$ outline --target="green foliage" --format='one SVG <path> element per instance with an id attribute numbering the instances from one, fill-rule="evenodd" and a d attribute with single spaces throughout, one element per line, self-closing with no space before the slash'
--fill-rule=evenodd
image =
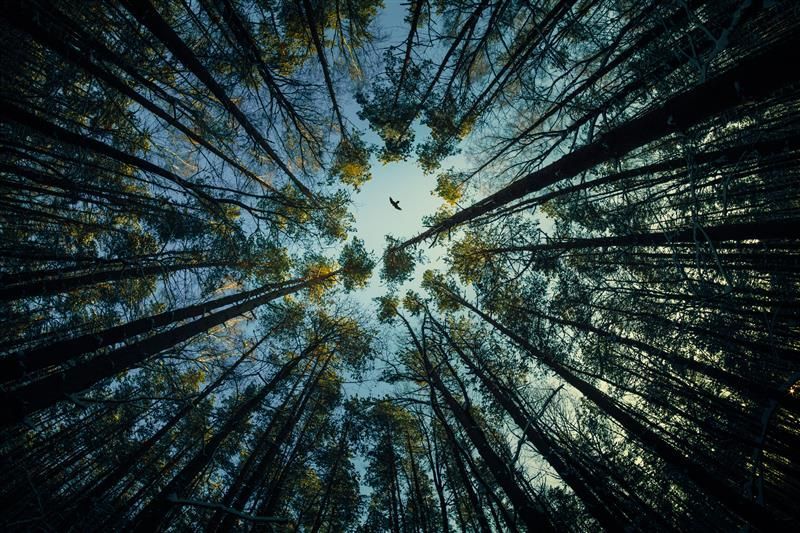
<path id="1" fill-rule="evenodd" d="M 409 93 L 423 83 L 423 69 L 415 63 L 407 69 L 403 86 L 399 92 L 397 86 L 402 68 L 400 61 L 390 49 L 384 55 L 384 62 L 388 78 L 393 81 L 386 83 L 375 83 L 370 94 L 360 90 L 356 95 L 356 101 L 362 107 L 358 113 L 359 118 L 368 121 L 371 127 L 384 141 L 384 145 L 378 155 L 378 160 L 384 164 L 407 159 L 413 149 L 414 133 L 411 125 L 418 111 L 418 107 Z"/>
<path id="2" fill-rule="evenodd" d="M 372 352 L 374 343 L 378 333 L 357 317 L 344 314 L 332 314 L 324 309 L 318 309 L 315 314 L 313 322 L 315 335 L 328 339 L 326 343 L 330 352 L 345 363 L 348 369 L 355 376 L 359 375 Z"/>
<path id="3" fill-rule="evenodd" d="M 450 205 L 455 205 L 461 198 L 463 194 L 464 184 L 460 181 L 460 177 L 458 173 L 451 171 L 440 173 L 437 177 L 437 186 L 431 194 L 437 195 Z"/>
<path id="4" fill-rule="evenodd" d="M 797 521 L 797 371 L 798 238 L 787 229 L 798 217 L 796 72 L 771 68 L 765 53 L 795 57 L 800 11 L 790 2 L 635 2 L 628 0 L 489 2 L 411 0 L 404 8 L 401 30 L 374 27 L 381 0 L 262 0 L 16 3 L 0 23 L 2 125 L 0 129 L 0 376 L 4 482 L 0 488 L 0 523 L 10 530 L 241 530 L 253 525 L 213 506 L 220 502 L 247 513 L 287 517 L 291 531 L 575 530 L 780 530 Z M 411 247 L 389 236 L 379 275 L 388 287 L 369 315 L 353 292 L 368 286 L 376 260 L 353 231 L 352 199 L 369 179 L 372 153 L 383 163 L 416 157 L 420 171 L 438 174 L 433 193 L 445 203 L 422 223 L 448 229 Z M 447 246 L 447 269 L 414 274 L 430 241 Z M 354 127 L 352 97 L 382 146 L 371 146 Z M 464 149 L 471 169 L 438 171 L 447 158 Z M 400 285 L 410 281 L 423 287 L 400 294 Z M 173 506 L 172 493 L 195 502 Z"/>
<path id="5" fill-rule="evenodd" d="M 460 121 L 456 103 L 451 97 L 437 106 L 426 109 L 424 122 L 430 129 L 431 135 L 428 140 L 418 145 L 416 151 L 420 167 L 427 173 L 431 173 L 437 170 L 445 158 L 458 153 L 458 142 L 469 134 L 471 127 L 471 121 Z"/>
<path id="6" fill-rule="evenodd" d="M 363 241 L 355 237 L 353 237 L 350 243 L 344 246 L 339 257 L 339 263 L 342 269 L 342 282 L 346 291 L 351 291 L 355 289 L 365 287 L 372 275 L 375 263 L 370 254 L 364 247 Z"/>
<path id="7" fill-rule="evenodd" d="M 414 136 L 413 130 L 407 126 L 413 116 L 414 109 L 413 105 L 390 107 L 393 96 L 393 90 L 389 87 L 376 89 L 371 101 L 362 93 L 356 94 L 356 100 L 361 107 L 359 118 L 369 121 L 371 128 L 376 131 L 383 141 L 384 145 L 378 154 L 378 160 L 383 164 L 404 160 L 410 155 L 413 146 Z"/>
<path id="8" fill-rule="evenodd" d="M 408 291 L 405 296 L 403 300 L 403 308 L 413 315 L 418 315 L 423 312 L 424 308 L 424 303 L 420 295 L 413 291 Z"/>
<path id="9" fill-rule="evenodd" d="M 434 302 L 439 310 L 444 311 L 454 311 L 459 309 L 460 305 L 453 295 L 457 291 L 442 273 L 432 270 L 426 270 L 423 274 L 421 286 L 433 297 Z"/>
<path id="10" fill-rule="evenodd" d="M 307 288 L 308 296 L 311 301 L 316 303 L 321 302 L 323 296 L 326 292 L 334 287 L 337 283 L 336 274 L 339 270 L 338 266 L 335 262 L 320 254 L 307 254 L 298 266 L 299 277 L 305 280 L 314 282 Z"/>
<path id="11" fill-rule="evenodd" d="M 443 204 L 438 208 L 436 212 L 431 215 L 427 215 L 423 217 L 423 224 L 427 227 L 434 227 L 446 220 L 451 216 L 454 212 L 453 206 L 448 204 Z"/>
<path id="12" fill-rule="evenodd" d="M 305 321 L 307 317 L 308 307 L 306 302 L 295 298 L 287 297 L 279 303 L 264 309 L 259 316 L 261 322 L 260 327 L 265 331 L 272 329 L 276 337 L 286 339 L 294 338 L 301 334 L 302 329 L 305 325 Z"/>
<path id="13" fill-rule="evenodd" d="M 334 159 L 331 168 L 331 174 L 339 178 L 341 182 L 352 186 L 358 191 L 362 185 L 372 178 L 370 171 L 370 164 L 369 160 L 371 151 L 358 136 L 349 136 L 340 141 L 334 154 Z"/>
<path id="14" fill-rule="evenodd" d="M 331 242 L 346 240 L 348 233 L 352 228 L 355 218 L 349 211 L 349 195 L 343 190 L 339 190 L 332 195 L 323 198 L 319 198 L 320 207 L 313 212 L 313 222 L 323 238 Z"/>
<path id="15" fill-rule="evenodd" d="M 378 307 L 378 318 L 381 322 L 390 323 L 395 320 L 399 305 L 398 298 L 394 295 L 391 294 L 375 298 L 375 301 Z"/>
<path id="16" fill-rule="evenodd" d="M 486 268 L 486 263 L 491 259 L 483 252 L 485 245 L 480 239 L 476 232 L 466 232 L 461 238 L 453 241 L 449 250 L 449 255 L 452 266 L 452 271 L 465 283 L 474 283 L 480 280 Z"/>
<path id="17" fill-rule="evenodd" d="M 386 236 L 387 246 L 383 256 L 383 265 L 380 278 L 394 284 L 399 284 L 411 279 L 416 263 L 412 254 L 409 250 L 398 248 L 400 241 L 390 236 Z"/>
<path id="18" fill-rule="evenodd" d="M 242 257 L 240 264 L 242 269 L 246 270 L 250 270 L 255 277 L 260 282 L 271 282 L 282 281 L 287 277 L 291 267 L 291 258 L 286 248 L 278 245 L 272 241 L 268 241 L 261 236 L 257 236 L 248 256 Z"/>

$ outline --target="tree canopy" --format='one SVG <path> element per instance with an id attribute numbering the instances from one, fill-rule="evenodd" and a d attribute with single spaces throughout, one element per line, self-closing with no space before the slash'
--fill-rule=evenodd
<path id="1" fill-rule="evenodd" d="M 13 0 L 0 13 L 0 460 L 0 528 L 7 531 L 264 531 L 425 533 L 459 531 L 789 531 L 800 518 L 800 224 L 800 4 L 789 0 L 528 0 L 382 2 L 378 0 L 61 0 Z M 419 231 L 370 218 L 365 224 L 388 229 L 378 250 L 358 230 L 363 195 L 386 185 L 381 165 L 410 163 L 430 184 L 423 190 L 392 182 L 411 199 L 434 196 L 441 205 L 421 216 Z"/>

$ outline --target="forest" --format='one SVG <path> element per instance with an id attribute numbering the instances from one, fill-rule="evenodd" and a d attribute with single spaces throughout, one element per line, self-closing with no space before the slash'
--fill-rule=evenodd
<path id="1" fill-rule="evenodd" d="M 11 532 L 354 532 L 358 533 L 750 531 L 795 531 L 800 516 L 800 3 L 794 0 L 6 0 L 0 17 L 0 530 Z"/>

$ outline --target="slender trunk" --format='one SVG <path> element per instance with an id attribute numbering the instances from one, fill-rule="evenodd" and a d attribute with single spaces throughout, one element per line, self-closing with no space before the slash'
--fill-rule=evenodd
<path id="1" fill-rule="evenodd" d="M 705 362 L 676 355 L 665 351 L 639 340 L 630 338 L 587 324 L 576 321 L 561 318 L 526 308 L 521 310 L 560 325 L 572 327 L 584 332 L 588 332 L 618 344 L 638 349 L 652 357 L 669 362 L 672 367 L 680 370 L 688 369 L 711 378 L 726 386 L 738 391 L 745 396 L 761 400 L 769 398 L 782 399 L 785 393 L 752 380 L 732 373 L 718 366 Z"/>
<path id="2" fill-rule="evenodd" d="M 96 357 L 82 364 L 45 377 L 39 380 L 9 392 L 3 393 L 0 414 L 0 426 L 10 425 L 20 422 L 29 414 L 54 405 L 69 395 L 84 389 L 124 371 L 167 349 L 228 321 L 275 299 L 315 285 L 337 273 L 332 273 L 325 276 L 306 281 L 289 287 L 270 292 L 220 311 L 124 347 Z"/>
<path id="3" fill-rule="evenodd" d="M 342 462 L 348 440 L 350 427 L 350 417 L 345 420 L 341 433 L 341 437 L 335 452 L 334 462 L 328 473 L 322 498 L 314 521 L 311 528 L 311 533 L 318 533 L 322 526 L 331 498 L 333 491 L 334 483 L 336 481 L 341 461 Z"/>
<path id="4" fill-rule="evenodd" d="M 248 135 L 286 175 L 297 188 L 307 197 L 313 200 L 314 195 L 294 174 L 282 160 L 258 129 L 233 102 L 222 87 L 213 77 L 189 47 L 158 12 L 154 5 L 148 0 L 122 0 L 122 4 L 136 20 L 146 27 L 154 36 L 166 46 L 168 50 L 208 88 L 214 96 L 245 130 Z"/>
<path id="5" fill-rule="evenodd" d="M 275 411 L 275 415 L 271 417 L 269 422 L 251 448 L 248 458 L 241 466 L 235 477 L 231 482 L 221 502 L 226 507 L 243 509 L 246 503 L 255 487 L 253 486 L 254 478 L 263 477 L 260 473 L 261 464 L 264 460 L 264 451 L 268 449 L 274 430 L 280 422 L 280 417 L 276 415 L 285 411 L 288 407 L 298 387 L 303 380 L 298 376 L 290 390 Z M 233 518 L 218 509 L 204 526 L 209 533 L 219 530 L 223 521 L 230 520 L 233 524 Z M 239 497 L 244 492 L 245 496 Z"/>
<path id="6" fill-rule="evenodd" d="M 636 53 L 639 53 L 659 38 L 677 22 L 685 20 L 687 15 L 685 7 L 681 7 L 666 21 L 661 21 L 645 32 L 631 45 L 601 66 L 591 74 L 569 93 L 559 98 L 557 103 L 552 106 L 517 135 L 510 139 L 498 150 L 470 174 L 474 175 L 485 168 L 495 161 L 510 148 L 517 145 L 535 130 L 543 125 L 545 121 L 558 112 L 563 110 L 574 100 Z M 619 45 L 619 40 L 629 32 L 632 27 L 641 22 L 638 17 L 629 22 L 625 28 L 621 29 L 616 40 L 609 48 L 608 55 Z M 673 60 L 669 66 L 675 67 L 686 60 L 681 56 L 677 54 L 677 60 Z M 622 90 L 618 91 L 611 100 L 618 98 L 627 93 L 629 86 Z M 694 8 L 705 3 L 709 0 L 702 0 L 698 2 L 689 2 L 689 8 Z M 588 121 L 588 116 L 580 119 L 580 123 Z M 644 13 L 650 11 L 645 8 Z"/>
<path id="7" fill-rule="evenodd" d="M 390 453 L 389 464 L 389 468 L 391 476 L 390 483 L 390 491 L 392 498 L 392 507 L 394 511 L 396 521 L 397 533 L 404 533 L 406 529 L 403 523 L 403 518 L 405 515 L 403 511 L 401 489 L 397 469 L 397 460 L 394 448 L 394 436 L 390 429 L 387 435 L 386 440 Z"/>
<path id="8" fill-rule="evenodd" d="M 312 374 L 307 381 L 301 396 L 286 419 L 282 423 L 277 435 L 269 440 L 269 445 L 263 453 L 260 460 L 248 477 L 239 491 L 232 500 L 231 506 L 235 508 L 244 507 L 247 502 L 259 486 L 264 483 L 266 475 L 270 468 L 276 461 L 281 448 L 293 432 L 300 418 L 304 413 L 309 400 L 312 396 L 316 386 L 331 361 L 331 357 L 326 357 L 321 369 L 317 371 L 319 359 L 315 359 Z M 228 515 L 221 521 L 220 530 L 224 532 L 232 531 L 236 524 L 235 517 Z M 267 502 L 259 507 L 258 515 L 268 515 L 272 512 L 272 508 L 268 508 Z M 273 495 L 271 494 L 267 496 L 269 501 Z"/>
<path id="9" fill-rule="evenodd" d="M 413 447 L 409 432 L 406 429 L 405 435 L 411 474 L 411 486 L 413 497 L 415 501 L 415 506 L 417 510 L 416 514 L 418 518 L 422 523 L 422 531 L 430 531 L 428 520 L 428 513 L 422 493 L 420 485 L 419 475 L 415 456 L 413 452 Z"/>
<path id="10" fill-rule="evenodd" d="M 346 138 L 347 133 L 336 98 L 336 94 L 324 49 L 317 26 L 314 14 L 314 10 L 311 4 L 310 0 L 299 0 L 301 5 L 300 10 L 302 11 L 311 35 L 312 41 L 322 70 L 325 83 L 341 132 L 342 138 Z"/>
<path id="11" fill-rule="evenodd" d="M 429 359 L 426 350 L 419 342 L 410 325 L 403 316 L 398 314 L 405 323 L 422 360 L 430 386 L 438 390 L 448 408 L 456 418 L 475 447 L 497 482 L 509 498 L 518 515 L 529 531 L 554 531 L 549 519 L 529 498 L 514 478 L 513 472 L 492 447 L 477 421 L 453 396 L 441 380 L 433 364 Z"/>
<path id="12" fill-rule="evenodd" d="M 795 81 L 800 73 L 795 69 L 784 69 L 786 61 L 800 62 L 800 34 L 796 33 L 756 54 L 745 58 L 728 71 L 672 98 L 660 106 L 609 131 L 591 143 L 576 149 L 554 162 L 514 182 L 497 192 L 456 213 L 447 219 L 399 245 L 400 249 L 412 246 L 485 214 L 513 201 L 561 181 L 575 176 L 610 158 L 622 157 L 632 150 L 671 133 L 693 126 L 739 104 L 746 98 L 753 100 L 766 97 L 775 90 Z"/>
<path id="13" fill-rule="evenodd" d="M 546 39 L 555 26 L 579 0 L 560 0 L 538 22 L 534 21 L 533 26 L 520 45 L 515 48 L 503 65 L 484 89 L 479 96 L 474 99 L 472 105 L 462 116 L 468 120 L 480 114 L 482 110 L 487 109 L 508 84 L 511 77 L 519 71 L 535 51 L 538 45 Z"/>
<path id="14" fill-rule="evenodd" d="M 146 172 L 157 175 L 179 186 L 196 197 L 208 211 L 226 221 L 225 216 L 221 213 L 219 204 L 226 201 L 211 196 L 200 187 L 182 178 L 176 174 L 153 163 L 82 134 L 76 133 L 48 121 L 5 101 L 0 101 L 0 117 L 5 121 L 11 121 L 56 141 L 81 149 L 89 149 L 97 153 L 111 158 L 122 163 L 134 166 Z"/>
<path id="15" fill-rule="evenodd" d="M 138 489 L 129 497 L 125 499 L 118 497 L 109 504 L 101 522 L 99 528 L 87 530 L 93 533 L 103 533 L 110 530 L 119 530 L 130 525 L 130 519 L 126 519 L 121 525 L 122 519 L 130 514 L 131 508 L 143 500 L 145 494 L 151 491 L 165 475 L 174 470 L 174 468 L 184 460 L 194 448 L 190 443 L 183 445 L 178 453 L 174 453 L 166 460 L 164 466 L 158 469 L 157 473 L 151 478 L 144 481 L 138 480 L 141 484 Z M 135 483 L 129 482 L 124 490 L 133 491 Z M 71 522 L 68 526 L 74 526 Z"/>
<path id="16" fill-rule="evenodd" d="M 624 170 L 591 180 L 560 188 L 514 204 L 504 209 L 491 212 L 487 217 L 491 218 L 544 204 L 552 199 L 592 189 L 599 186 L 612 184 L 635 178 L 650 176 L 645 183 L 648 187 L 675 179 L 671 174 L 654 179 L 651 175 L 685 169 L 688 161 L 684 156 Z M 796 156 L 795 152 L 800 141 L 800 135 L 793 134 L 777 139 L 757 142 L 693 154 L 691 162 L 695 165 L 713 164 L 715 173 L 726 165 L 740 165 L 743 160 L 748 160 L 751 155 L 755 155 L 759 161 L 767 159 L 771 163 L 775 161 L 787 161 Z M 701 173 L 704 167 L 700 167 Z"/>
<path id="17" fill-rule="evenodd" d="M 309 429 L 313 416 L 317 411 L 320 405 L 320 401 L 318 397 L 310 409 L 304 403 L 300 408 L 298 415 L 307 414 L 304 424 L 297 430 L 297 436 L 292 447 L 285 460 L 278 463 L 274 474 L 268 483 L 262 483 L 262 488 L 266 493 L 266 497 L 262 499 L 259 514 L 270 516 L 278 513 L 283 502 L 283 495 L 286 488 L 286 481 L 291 468 L 303 450 L 305 444 L 303 437 Z M 322 423 L 308 442 L 317 442 L 325 428 Z M 293 427 L 287 436 L 283 438 L 283 442 L 289 442 L 295 428 Z M 299 420 L 299 416 L 294 422 L 295 427 Z M 315 385 L 319 382 L 315 380 Z"/>
<path id="18" fill-rule="evenodd" d="M 96 264 L 91 265 L 63 266 L 56 268 L 20 271 L 11 273 L 0 274 L 0 284 L 15 285 L 36 282 L 52 278 L 63 277 L 71 275 L 82 275 L 99 266 L 106 269 L 121 269 L 139 264 L 153 264 L 174 261 L 181 261 L 185 262 L 194 261 L 201 257 L 209 254 L 210 250 L 191 250 L 171 252 L 160 254 L 146 254 L 114 258 L 96 257 Z M 69 262 L 65 256 L 62 262 Z"/>
<path id="19" fill-rule="evenodd" d="M 175 507 L 168 497 L 173 494 L 179 497 L 184 495 L 195 479 L 207 466 L 212 460 L 216 452 L 223 442 L 263 401 L 275 388 L 282 381 L 288 377 L 302 358 L 297 357 L 287 362 L 275 376 L 255 395 L 250 399 L 245 401 L 230 414 L 221 428 L 202 446 L 201 451 L 186 464 L 175 476 L 138 514 L 132 521 L 131 531 L 138 533 L 148 533 L 160 530 Z"/>
<path id="20" fill-rule="evenodd" d="M 410 65 L 412 50 L 417 30 L 418 23 L 422 10 L 423 6 L 427 4 L 427 0 L 412 0 L 409 7 L 412 11 L 408 35 L 406 39 L 406 47 L 403 62 L 399 76 L 399 78 L 396 83 L 396 88 L 392 102 L 392 108 L 396 108 L 399 96 L 405 83 L 406 74 Z M 304 0 L 304 4 L 308 5 L 308 0 Z"/>
<path id="21" fill-rule="evenodd" d="M 465 38 L 469 41 L 469 36 L 474 30 L 483 12 L 490 4 L 489 0 L 481 0 L 481 1 L 461 28 L 458 34 L 442 59 L 436 73 L 425 91 L 416 104 L 414 115 L 406 126 L 407 129 L 423 108 L 428 99 L 433 92 L 452 55 Z"/>
<path id="22" fill-rule="evenodd" d="M 178 410 L 161 428 L 143 442 L 133 451 L 126 456 L 118 460 L 114 469 L 103 477 L 101 481 L 88 490 L 81 494 L 80 502 L 71 515 L 77 522 L 84 513 L 89 511 L 94 503 L 94 500 L 101 497 L 120 482 L 125 476 L 129 474 L 134 466 L 145 457 L 162 438 L 166 435 L 196 407 L 210 395 L 231 376 L 238 366 L 252 354 L 268 337 L 264 337 L 245 352 L 212 383 Z"/>
<path id="23" fill-rule="evenodd" d="M 571 372 L 550 355 L 537 349 L 526 340 L 459 296 L 451 293 L 460 304 L 469 309 L 522 348 L 590 400 L 599 408 L 622 426 L 647 449 L 651 450 L 665 462 L 680 472 L 684 473 L 696 486 L 718 501 L 733 514 L 759 528 L 766 530 L 776 530 L 781 528 L 780 522 L 764 507 L 745 497 L 711 472 L 704 466 L 687 457 L 629 413 L 624 410 L 611 398 L 591 384 L 581 379 Z"/>
<path id="24" fill-rule="evenodd" d="M 215 309 L 258 297 L 270 291 L 279 290 L 287 285 L 300 282 L 300 280 L 293 280 L 276 285 L 266 285 L 252 290 L 223 297 L 201 304 L 197 304 L 135 320 L 97 332 L 93 332 L 69 339 L 57 341 L 16 353 L 0 361 L 0 375 L 5 379 L 17 379 L 27 374 L 31 374 L 52 365 L 62 364 L 78 357 L 90 354 L 101 348 L 124 342 L 131 342 L 135 337 L 148 333 L 165 326 L 209 313 Z"/>
<path id="25" fill-rule="evenodd" d="M 258 45 L 253 36 L 237 12 L 235 7 L 230 0 L 214 0 L 214 4 L 224 20 L 226 26 L 230 29 L 246 58 L 256 66 L 271 96 L 288 115 L 300 135 L 305 136 L 312 129 L 298 113 L 292 104 L 284 94 L 269 68 L 262 59 Z M 207 8 L 212 19 L 217 20 Z"/>
<path id="26" fill-rule="evenodd" d="M 224 161 L 228 163 L 252 180 L 269 190 L 274 191 L 271 185 L 250 171 L 234 159 L 212 144 L 204 137 L 197 134 L 156 104 L 132 88 L 124 81 L 92 61 L 92 55 L 79 48 L 74 48 L 68 44 L 67 36 L 60 25 L 55 23 L 58 19 L 55 15 L 35 8 L 27 2 L 21 2 L 9 14 L 13 17 L 8 20 L 56 53 L 102 81 L 107 85 L 133 100 L 163 121 L 178 130 L 194 142 L 202 146 Z M 39 26 L 36 22 L 47 24 L 47 27 Z M 113 53 L 106 49 L 107 54 Z"/>
<path id="27" fill-rule="evenodd" d="M 475 253 L 490 255 L 519 252 L 561 251 L 611 247 L 630 247 L 669 246 L 675 244 L 694 244 L 702 246 L 710 241 L 717 248 L 727 247 L 725 243 L 758 240 L 762 242 L 788 240 L 798 240 L 798 234 L 792 228 L 800 223 L 800 219 L 791 219 L 741 223 L 733 223 L 714 226 L 690 228 L 674 231 L 650 232 L 616 236 L 584 238 L 538 244 L 483 249 Z"/>
<path id="28" fill-rule="evenodd" d="M 444 492 L 444 483 L 442 478 L 441 461 L 437 461 L 434 457 L 439 458 L 439 453 L 435 435 L 431 438 L 428 432 L 423 429 L 423 434 L 426 440 L 425 450 L 435 489 L 437 494 L 442 524 L 442 529 L 444 533 L 449 533 L 449 522 L 447 508 L 447 503 Z M 424 427 L 422 420 L 419 425 Z"/>
<path id="29" fill-rule="evenodd" d="M 24 284 L 8 285 L 0 289 L 0 300 L 13 300 L 58 294 L 102 283 L 155 276 L 186 270 L 219 267 L 226 267 L 238 266 L 226 261 L 198 261 L 191 262 L 168 264 L 157 264 L 125 267 L 118 269 L 105 270 L 74 276 L 59 276 Z"/>
<path id="30" fill-rule="evenodd" d="M 586 508 L 604 529 L 608 531 L 624 531 L 626 523 L 611 513 L 598 499 L 594 492 L 576 473 L 574 469 L 563 460 L 565 453 L 561 450 L 557 449 L 541 430 L 529 414 L 523 413 L 517 402 L 500 389 L 496 378 L 487 376 L 482 369 L 482 365 L 476 363 L 459 347 L 446 330 L 433 316 L 428 313 L 430 319 L 462 361 L 481 382 L 493 397 L 511 417 L 526 437 L 535 447 L 543 457 L 583 502 Z"/>

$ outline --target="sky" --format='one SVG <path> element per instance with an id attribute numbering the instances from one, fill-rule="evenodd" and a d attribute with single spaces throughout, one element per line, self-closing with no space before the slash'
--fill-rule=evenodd
<path id="1" fill-rule="evenodd" d="M 380 257 L 386 246 L 385 235 L 389 234 L 399 238 L 411 237 L 423 230 L 422 218 L 435 212 L 442 200 L 430 193 L 435 186 L 435 176 L 425 176 L 413 161 L 384 164 L 375 162 L 372 167 L 373 179 L 362 187 L 362 191 L 354 196 L 352 210 L 356 220 L 355 228 L 357 237 L 364 240 L 366 248 L 373 251 L 376 258 Z M 385 294 L 387 288 L 379 279 L 377 272 L 378 268 L 369 285 L 364 291 L 364 297 L 371 298 Z M 394 209 L 389 202 L 389 196 L 400 203 L 401 211 Z M 438 257 L 437 250 L 433 250 L 430 259 Z M 418 265 L 418 270 L 431 267 L 429 265 Z M 417 285 L 411 281 L 410 285 Z"/>
<path id="2" fill-rule="evenodd" d="M 373 252 L 374 258 L 378 261 L 386 247 L 385 235 L 406 239 L 423 230 L 422 217 L 433 214 L 443 202 L 439 197 L 431 194 L 436 185 L 436 174 L 425 175 L 418 166 L 414 155 L 407 161 L 383 164 L 373 155 L 371 159 L 372 179 L 361 187 L 361 191 L 353 193 L 350 211 L 355 217 L 355 228 L 354 235 L 365 242 L 365 247 Z M 408 33 L 408 23 L 403 20 L 408 12 L 408 3 L 397 0 L 384 0 L 384 8 L 380 10 L 374 25 L 380 29 L 383 39 L 378 51 L 379 55 L 387 47 L 404 43 Z M 444 249 L 438 247 L 425 252 L 429 263 L 418 265 L 412 280 L 398 289 L 401 295 L 410 289 L 418 290 L 422 274 L 426 269 L 443 265 L 440 259 Z M 382 146 L 382 141 L 373 131 L 369 130 L 368 124 L 357 117 L 358 105 L 348 98 L 342 108 L 348 119 L 365 134 L 364 139 L 370 144 Z M 379 278 L 380 264 L 378 264 L 368 286 L 357 295 L 357 300 L 367 303 L 387 293 L 388 288 Z M 442 169 L 465 166 L 464 158 L 457 155 L 444 160 Z M 418 124 L 413 127 L 417 141 L 425 140 L 426 128 Z M 401 211 L 394 209 L 389 202 L 389 196 L 400 203 Z"/>

